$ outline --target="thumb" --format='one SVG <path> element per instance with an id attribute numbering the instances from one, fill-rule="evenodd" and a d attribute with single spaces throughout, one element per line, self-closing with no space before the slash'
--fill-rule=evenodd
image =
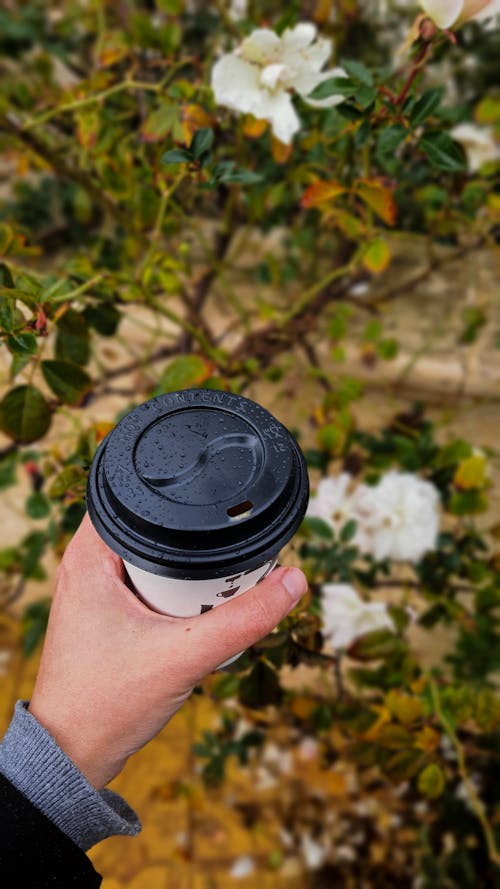
<path id="1" fill-rule="evenodd" d="M 300 568 L 277 568 L 260 583 L 235 599 L 199 616 L 191 623 L 190 646 L 198 655 L 193 661 L 193 666 L 200 676 L 210 672 L 223 662 L 249 647 L 273 630 L 277 625 L 293 608 L 307 590 L 307 580 Z"/>

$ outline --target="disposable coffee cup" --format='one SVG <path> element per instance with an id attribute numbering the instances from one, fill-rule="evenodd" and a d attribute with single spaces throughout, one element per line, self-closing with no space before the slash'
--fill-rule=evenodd
<path id="1" fill-rule="evenodd" d="M 135 592 L 151 609 L 180 619 L 202 614 L 245 592 L 265 577 L 274 567 L 279 553 L 299 527 L 307 507 L 309 492 L 307 469 L 301 450 L 287 429 L 265 409 L 249 399 L 223 391 L 204 389 L 191 389 L 154 397 L 128 413 L 101 443 L 90 469 L 87 491 L 87 507 L 94 526 L 107 545 L 122 558 Z"/>

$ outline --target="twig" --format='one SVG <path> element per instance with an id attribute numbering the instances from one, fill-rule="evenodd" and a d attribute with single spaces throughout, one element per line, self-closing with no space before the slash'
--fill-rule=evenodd
<path id="1" fill-rule="evenodd" d="M 133 233 L 135 237 L 142 237 L 130 223 L 130 215 L 117 204 L 104 190 L 101 185 L 97 183 L 82 171 L 69 164 L 64 158 L 57 154 L 53 147 L 46 144 L 41 138 L 30 132 L 25 131 L 20 123 L 15 120 L 11 115 L 1 114 L 0 119 L 0 128 L 7 131 L 32 151 L 37 154 L 56 172 L 64 179 L 75 182 L 83 188 L 101 209 L 113 216 L 125 230 Z"/>
<path id="2" fill-rule="evenodd" d="M 437 684 L 434 679 L 430 678 L 429 683 L 434 710 L 439 721 L 455 750 L 457 757 L 458 770 L 464 785 L 470 805 L 482 827 L 484 836 L 490 859 L 495 865 L 500 866 L 500 854 L 496 847 L 494 832 L 488 820 L 484 804 L 477 792 L 468 774 L 463 748 L 452 724 L 443 711 Z"/>

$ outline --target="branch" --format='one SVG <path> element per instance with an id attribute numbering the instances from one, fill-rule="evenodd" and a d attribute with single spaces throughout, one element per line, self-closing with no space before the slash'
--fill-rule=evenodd
<path id="1" fill-rule="evenodd" d="M 135 236 L 140 235 L 130 224 L 130 215 L 104 191 L 101 184 L 96 182 L 83 172 L 72 166 L 49 145 L 33 133 L 25 131 L 20 123 L 15 120 L 12 115 L 2 114 L 0 118 L 0 128 L 14 136 L 20 142 L 40 157 L 58 174 L 63 178 L 76 183 L 82 187 L 103 210 L 113 216 L 126 231 L 133 231 Z"/>
<path id="2" fill-rule="evenodd" d="M 490 859 L 496 866 L 500 866 L 500 853 L 497 849 L 493 829 L 488 820 L 485 807 L 483 802 L 477 793 L 468 773 L 465 758 L 464 751 L 453 726 L 441 707 L 441 702 L 436 681 L 430 677 L 430 687 L 433 705 L 437 718 L 454 748 L 457 756 L 458 770 L 466 791 L 470 805 L 481 825 Z"/>

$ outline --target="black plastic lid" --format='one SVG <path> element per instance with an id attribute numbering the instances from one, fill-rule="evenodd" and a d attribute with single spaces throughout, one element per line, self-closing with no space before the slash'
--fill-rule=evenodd
<path id="1" fill-rule="evenodd" d="M 125 560 L 154 574 L 187 579 L 201 579 L 224 576 L 234 568 L 249 571 L 276 555 L 297 530 L 307 507 L 309 488 L 306 465 L 300 449 L 286 428 L 261 406 L 251 400 L 227 392 L 205 389 L 192 389 L 158 396 L 134 409 L 117 424 L 100 445 L 90 471 L 86 499 L 91 520 L 104 541 Z"/>

